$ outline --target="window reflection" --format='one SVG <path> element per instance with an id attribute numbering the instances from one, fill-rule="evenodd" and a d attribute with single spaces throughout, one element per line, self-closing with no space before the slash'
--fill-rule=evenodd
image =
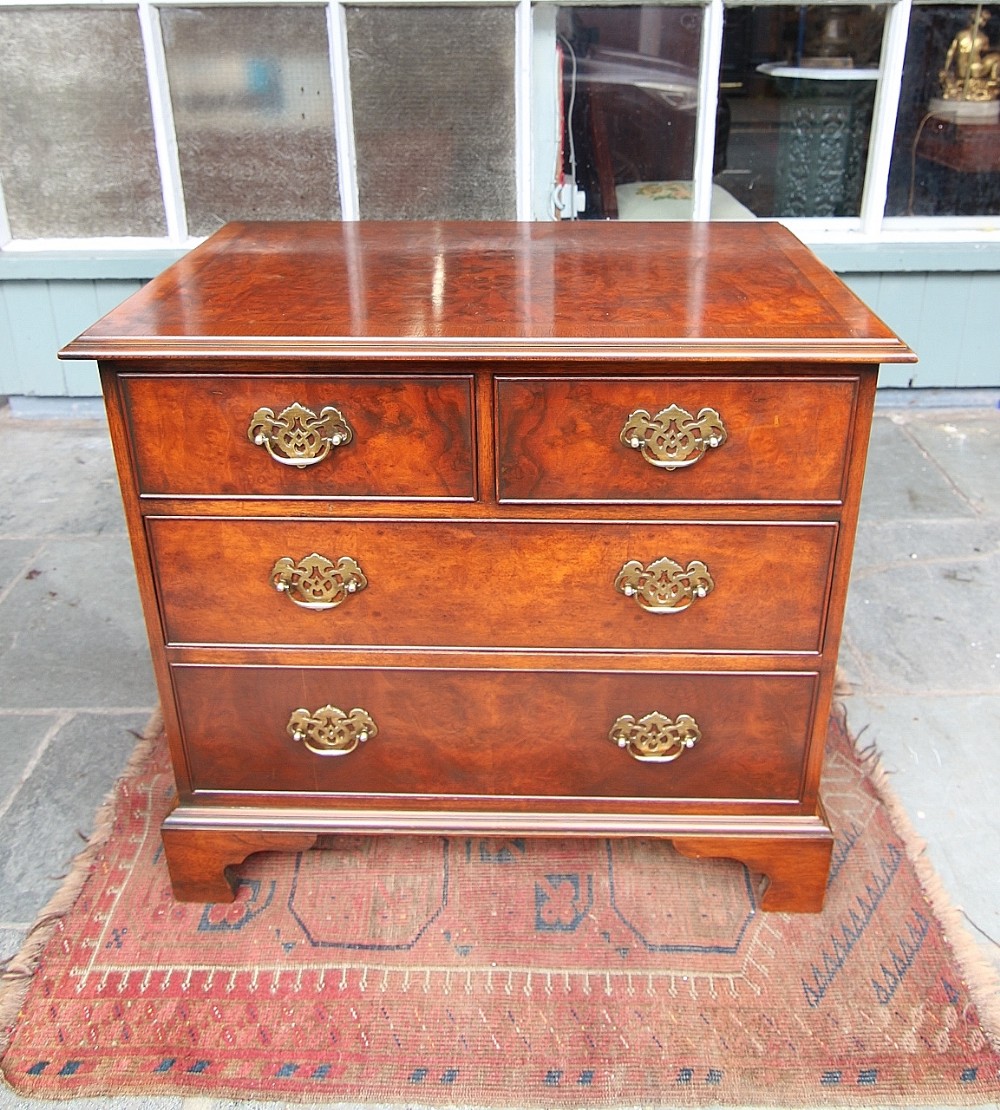
<path id="1" fill-rule="evenodd" d="M 253 8 L 165 8 L 161 14 L 176 133 L 190 233 L 206 235 L 230 219 L 288 219 L 331 218 L 340 214 L 333 132 L 332 92 L 324 13 L 320 9 L 263 7 Z"/>
<path id="2" fill-rule="evenodd" d="M 761 5 L 726 10 L 722 67 L 714 133 L 714 180 L 711 209 L 712 218 L 795 217 L 853 217 L 860 213 L 884 22 L 883 11 L 874 7 Z M 582 217 L 633 219 L 690 218 L 692 214 L 702 10 L 694 7 L 621 6 L 560 8 L 557 26 L 563 85 L 563 174 L 583 191 Z"/>
<path id="3" fill-rule="evenodd" d="M 730 124 L 725 166 L 715 180 L 759 217 L 851 217 L 859 214 L 878 71 L 884 14 L 877 8 L 760 6 L 726 10 L 719 100 L 729 108 Z"/>
<path id="4" fill-rule="evenodd" d="M 515 101 L 514 12 L 512 8 L 466 6 L 460 9 L 434 5 L 406 7 L 367 5 L 346 8 L 361 214 L 365 219 L 511 219 L 516 215 L 515 182 Z"/>
<path id="5" fill-rule="evenodd" d="M 563 90 L 563 174 L 584 193 L 583 218 L 646 218 L 640 211 L 652 209 L 651 218 L 689 218 L 692 207 L 692 186 L 698 101 L 698 71 L 702 17 L 700 8 L 632 6 L 600 8 L 560 8 L 557 23 Z"/>
<path id="6" fill-rule="evenodd" d="M 54 7 L 0 8 L 0 162 L 10 228 L 15 238 L 162 235 L 166 227 L 138 18 L 135 10 L 100 8 L 75 10 Z"/>
<path id="7" fill-rule="evenodd" d="M 926 4 L 912 9 L 890 173 L 887 216 L 949 215 L 993 215 L 1000 212 L 1000 8 Z"/>

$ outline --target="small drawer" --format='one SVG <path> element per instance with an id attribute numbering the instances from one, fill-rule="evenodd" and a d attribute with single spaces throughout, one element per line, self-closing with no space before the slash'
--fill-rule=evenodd
<path id="1" fill-rule="evenodd" d="M 816 680 L 815 673 L 614 673 L 605 671 L 222 667 L 177 664 L 172 668 L 191 783 L 196 791 L 328 796 L 332 805 L 347 795 L 456 799 L 575 798 L 699 801 L 795 801 L 800 797 Z M 344 746 L 334 755 L 323 746 L 339 743 Z"/>
<path id="2" fill-rule="evenodd" d="M 838 528 L 828 523 L 667 524 L 598 522 L 350 520 L 147 517 L 147 524 L 167 642 L 176 644 L 312 646 L 477 647 L 762 652 L 821 652 L 831 569 Z"/>
<path id="3" fill-rule="evenodd" d="M 858 383 L 856 378 L 678 376 L 659 378 L 501 378 L 496 381 L 498 498 L 502 501 L 597 502 L 788 501 L 834 503 L 842 500 Z"/>
<path id="4" fill-rule="evenodd" d="M 122 375 L 122 388 L 141 495 L 268 498 L 473 500 L 476 494 L 471 377 L 426 377 L 307 375 L 180 374 L 176 375 Z"/>

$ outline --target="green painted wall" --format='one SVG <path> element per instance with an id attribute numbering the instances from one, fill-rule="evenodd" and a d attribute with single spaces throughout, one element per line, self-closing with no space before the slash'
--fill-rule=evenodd
<path id="1" fill-rule="evenodd" d="M 100 395 L 100 388 L 96 364 L 87 362 L 61 362 L 55 357 L 59 348 L 141 286 L 142 281 L 117 279 L 96 281 L 85 280 L 16 280 L 0 282 L 0 396 L 83 397 Z"/>
<path id="2" fill-rule="evenodd" d="M 897 365 L 882 367 L 879 382 L 882 387 L 1000 387 L 1000 342 L 997 337 L 997 315 L 1000 310 L 1000 272 L 963 272 L 959 273 L 842 273 L 844 280 L 920 357 L 916 365 Z"/>
<path id="3" fill-rule="evenodd" d="M 1000 244 L 936 244 L 899 247 L 818 247 L 820 257 L 840 273 L 849 286 L 919 354 L 919 364 L 886 367 L 879 384 L 892 387 L 1000 387 L 1000 343 L 997 338 L 997 314 L 1000 309 Z M 57 397 L 92 397 L 100 394 L 96 365 L 56 360 L 57 350 L 179 256 L 181 252 L 166 250 L 142 253 L 0 255 L 0 396 Z"/>

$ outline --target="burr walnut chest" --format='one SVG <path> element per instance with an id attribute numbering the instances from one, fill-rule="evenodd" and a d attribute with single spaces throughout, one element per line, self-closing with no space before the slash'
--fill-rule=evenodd
<path id="1" fill-rule="evenodd" d="M 911 352 L 789 233 L 774 223 L 725 224 L 244 223 L 226 226 L 70 344 L 62 355 L 99 361 L 179 798 L 161 831 L 176 897 L 205 902 L 233 898 L 232 868 L 256 850 L 306 850 L 321 836 L 342 832 L 665 837 L 688 856 L 734 857 L 763 879 L 763 909 L 819 910 L 833 841 L 819 798 L 821 765 L 879 362 L 912 360 Z"/>

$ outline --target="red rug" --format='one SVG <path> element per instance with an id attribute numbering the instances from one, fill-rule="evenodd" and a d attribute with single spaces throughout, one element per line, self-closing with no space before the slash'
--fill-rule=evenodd
<path id="1" fill-rule="evenodd" d="M 824 795 L 838 837 L 825 912 L 814 917 L 759 914 L 750 877 L 740 864 L 685 860 L 664 843 L 410 838 L 341 838 L 320 852 L 252 857 L 233 906 L 174 903 L 159 849 L 158 827 L 174 789 L 161 742 L 154 743 L 122 782 L 72 885 L 49 909 L 23 953 L 6 969 L 0 1002 L 0 1047 L 5 1080 L 22 1095 L 58 1098 L 114 1094 L 195 1095 L 331 1102 L 397 1102 L 430 1106 L 857 1105 L 996 1102 L 1000 1097 L 997 1005 L 985 979 L 973 988 L 953 949 L 963 940 L 949 911 L 935 911 L 925 890 L 934 880 L 908 850 L 909 835 L 889 809 L 841 723 L 831 728 Z"/>

